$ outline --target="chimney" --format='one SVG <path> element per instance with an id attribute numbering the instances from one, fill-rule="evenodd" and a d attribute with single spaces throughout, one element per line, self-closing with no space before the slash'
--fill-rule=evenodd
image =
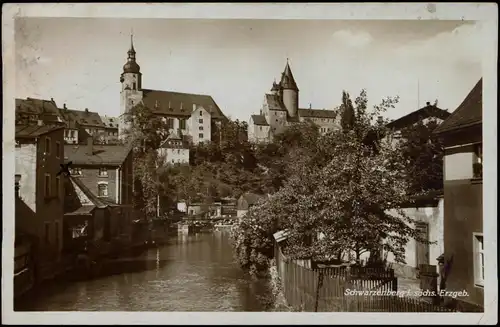
<path id="1" fill-rule="evenodd" d="M 85 108 L 85 112 L 88 113 L 89 113 L 89 112 L 88 108 Z"/>
<path id="2" fill-rule="evenodd" d="M 63 105 L 63 109 L 67 109 L 67 107 L 65 103 Z"/>
<path id="3" fill-rule="evenodd" d="M 39 126 L 43 126 L 44 125 L 43 120 L 39 119 L 38 118 L 37 125 Z"/>
<path id="4" fill-rule="evenodd" d="M 196 109 L 196 104 L 193 103 L 193 111 L 197 110 Z M 181 109 L 182 107 L 182 102 L 181 104 Z"/>
<path id="5" fill-rule="evenodd" d="M 430 102 L 426 102 L 426 106 L 430 106 Z"/>
<path id="6" fill-rule="evenodd" d="M 54 102 L 54 100 L 51 96 L 51 102 Z"/>
<path id="7" fill-rule="evenodd" d="M 309 103 L 309 109 L 312 109 L 312 105 L 313 104 Z"/>
<path id="8" fill-rule="evenodd" d="M 18 198 L 19 198 L 20 182 L 21 178 L 21 174 L 15 174 L 15 197 Z"/>
<path id="9" fill-rule="evenodd" d="M 93 155 L 93 140 L 92 136 L 89 136 L 87 139 L 87 155 Z"/>

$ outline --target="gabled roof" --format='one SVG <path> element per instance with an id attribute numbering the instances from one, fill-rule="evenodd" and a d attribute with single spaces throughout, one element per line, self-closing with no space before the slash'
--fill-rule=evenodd
<path id="1" fill-rule="evenodd" d="M 426 106 L 421 108 L 395 120 L 390 122 L 385 126 L 391 129 L 402 129 L 413 125 L 419 121 L 428 118 L 435 118 L 443 120 L 447 119 L 451 114 L 446 110 L 441 109 L 434 105 L 433 106 L 428 102 Z"/>
<path id="2" fill-rule="evenodd" d="M 88 151 L 89 144 L 84 144 L 82 145 L 64 145 L 64 151 L 65 159 L 72 162 L 73 165 L 103 165 L 118 166 L 122 164 L 125 160 L 132 149 L 131 145 L 123 145 L 119 144 L 113 145 L 100 145 L 92 144 L 92 155 Z"/>
<path id="3" fill-rule="evenodd" d="M 62 116 L 63 116 L 66 123 L 67 128 L 77 128 L 77 124 L 81 126 L 97 127 L 104 128 L 105 126 L 99 114 L 96 112 L 89 111 L 88 109 L 84 110 L 78 110 L 66 108 L 59 109 Z"/>
<path id="4" fill-rule="evenodd" d="M 84 183 L 81 179 L 77 177 L 69 176 L 69 178 L 75 189 L 81 192 L 79 195 L 84 195 L 91 203 L 89 204 L 87 203 L 82 206 L 87 206 L 92 205 L 98 208 L 105 208 L 109 206 L 119 206 L 108 198 L 103 198 L 99 197 L 92 192 Z"/>
<path id="5" fill-rule="evenodd" d="M 262 199 L 266 197 L 265 196 L 253 193 L 248 192 L 241 195 L 242 198 L 246 201 L 248 205 L 251 205 L 256 203 Z"/>
<path id="6" fill-rule="evenodd" d="M 167 138 L 160 144 L 160 148 L 171 148 L 180 149 L 187 148 L 187 145 L 183 137 L 179 133 L 171 132 Z M 174 141 L 176 143 L 171 143 Z M 180 141 L 180 144 L 176 144 L 179 143 Z"/>
<path id="7" fill-rule="evenodd" d="M 100 115 L 101 120 L 106 128 L 111 129 L 118 129 L 119 119 L 116 117 L 112 117 L 104 115 Z"/>
<path id="8" fill-rule="evenodd" d="M 189 117 L 193 111 L 193 105 L 202 107 L 211 114 L 212 118 L 224 119 L 225 117 L 221 110 L 211 96 L 207 95 L 174 92 L 148 89 L 143 89 L 143 104 L 157 114 L 184 116 Z"/>
<path id="9" fill-rule="evenodd" d="M 337 116 L 338 112 L 334 110 L 320 109 L 298 109 L 298 114 L 300 117 L 307 118 L 324 118 L 335 119 Z"/>
<path id="10" fill-rule="evenodd" d="M 251 115 L 251 118 L 254 124 L 254 125 L 263 126 L 270 126 L 263 115 Z"/>
<path id="11" fill-rule="evenodd" d="M 436 128 L 435 133 L 442 133 L 467 127 L 478 124 L 482 124 L 482 78 L 481 78 L 463 101 L 458 107 L 441 125 Z"/>
<path id="12" fill-rule="evenodd" d="M 15 104 L 16 108 L 15 110 L 16 116 L 25 115 L 36 115 L 38 119 L 42 120 L 46 122 L 63 122 L 63 118 L 60 114 L 56 104 L 53 99 L 49 100 L 41 99 L 29 98 L 23 99 L 15 98 Z"/>
<path id="13" fill-rule="evenodd" d="M 265 94 L 265 100 L 268 106 L 269 110 L 273 110 L 286 111 L 286 109 L 284 105 L 280 99 L 278 95 L 270 94 Z"/>
<path id="14" fill-rule="evenodd" d="M 57 130 L 64 129 L 64 126 L 44 125 L 40 126 L 36 125 L 16 125 L 15 136 L 16 139 L 20 138 L 27 139 L 33 139 L 45 134 L 52 132 Z"/>

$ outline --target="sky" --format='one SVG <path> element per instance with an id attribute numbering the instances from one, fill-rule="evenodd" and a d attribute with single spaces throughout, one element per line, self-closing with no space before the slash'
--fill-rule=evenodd
<path id="1" fill-rule="evenodd" d="M 143 88 L 211 95 L 225 114 L 233 119 L 248 120 L 250 115 L 258 113 L 274 79 L 279 79 L 288 59 L 299 89 L 299 106 L 303 108 L 332 109 L 340 104 L 342 91 L 346 90 L 354 97 L 363 89 L 367 89 L 369 105 L 379 104 L 386 96 L 400 96 L 399 104 L 386 113 L 386 117 L 396 119 L 438 99 L 438 106 L 453 112 L 481 77 L 481 26 L 472 22 L 456 21 L 424 20 L 418 21 L 370 20 L 222 20 L 82 18 L 17 18 L 15 23 L 16 79 L 16 97 L 53 98 L 60 108 L 65 102 L 68 108 L 96 111 L 103 115 L 116 116 L 120 115 L 120 77 L 130 44 L 130 35 L 133 30 L 137 62 L 141 67 Z"/>

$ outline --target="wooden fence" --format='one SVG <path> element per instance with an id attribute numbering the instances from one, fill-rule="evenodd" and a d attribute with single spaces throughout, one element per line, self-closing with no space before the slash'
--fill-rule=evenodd
<path id="1" fill-rule="evenodd" d="M 418 298 L 402 297 L 396 295 L 397 287 L 397 279 L 394 275 L 394 271 L 385 269 L 356 267 L 350 271 L 343 267 L 310 269 L 298 265 L 295 261 L 287 259 L 278 247 L 276 254 L 276 263 L 284 294 L 289 305 L 300 311 L 313 312 L 454 312 L 452 310 L 425 302 Z"/>

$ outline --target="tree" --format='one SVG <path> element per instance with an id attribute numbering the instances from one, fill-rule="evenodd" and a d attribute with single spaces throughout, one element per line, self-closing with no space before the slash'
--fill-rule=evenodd
<path id="1" fill-rule="evenodd" d="M 269 201 L 265 210 L 256 215 L 254 224 L 274 227 L 267 235 L 279 229 L 288 229 L 287 245 L 284 250 L 286 255 L 293 259 L 303 258 L 318 259 L 332 258 L 334 256 L 351 260 L 353 256 L 358 260 L 363 252 L 369 251 L 373 253 L 379 250 L 382 242 L 384 250 L 393 253 L 397 262 L 404 262 L 404 246 L 410 238 L 422 241 L 414 225 L 414 221 L 401 210 L 401 206 L 412 200 L 407 192 L 407 183 L 403 173 L 405 164 L 398 148 L 388 141 L 382 141 L 375 143 L 368 142 L 370 133 L 383 134 L 384 125 L 377 123 L 377 119 L 383 112 L 397 103 L 397 98 L 388 98 L 368 112 L 366 91 L 362 91 L 352 105 L 354 120 L 349 129 L 324 135 L 315 143 L 327 146 L 328 151 L 317 145 L 313 150 L 297 148 L 291 169 L 292 173 L 282 187 Z M 344 93 L 344 103 L 350 104 L 349 95 Z M 328 154 L 325 161 L 319 160 L 320 155 Z"/>
<path id="2" fill-rule="evenodd" d="M 443 187 L 443 158 L 444 150 L 442 142 L 438 135 L 434 134 L 433 131 L 439 124 L 432 120 L 426 123 L 420 122 L 401 131 L 402 140 L 401 147 L 402 155 L 406 162 L 406 174 L 410 193 L 417 194 L 432 190 L 441 190 Z"/>

